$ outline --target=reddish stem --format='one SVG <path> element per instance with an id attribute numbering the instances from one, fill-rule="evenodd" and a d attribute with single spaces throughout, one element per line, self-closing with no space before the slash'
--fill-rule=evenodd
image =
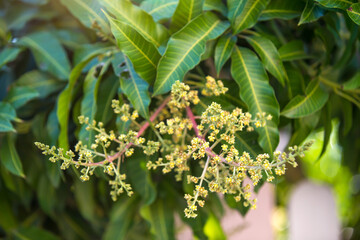
<path id="1" fill-rule="evenodd" d="M 139 130 L 137 136 L 137 138 L 141 136 L 146 130 L 150 125 L 149 122 L 153 122 L 170 100 L 171 96 L 168 96 L 164 101 L 150 117 L 148 122 L 145 123 Z M 133 143 L 128 143 L 123 150 L 113 155 L 108 157 L 103 161 L 98 162 L 94 163 L 90 163 L 82 164 L 82 166 L 96 166 L 104 164 L 106 162 L 112 162 L 117 159 L 123 154 L 125 153 L 127 149 L 133 145 Z"/>

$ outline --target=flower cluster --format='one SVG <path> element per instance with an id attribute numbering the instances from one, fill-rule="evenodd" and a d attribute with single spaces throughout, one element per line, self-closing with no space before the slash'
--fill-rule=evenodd
<path id="1" fill-rule="evenodd" d="M 146 122 L 141 125 L 136 121 L 138 117 L 137 111 L 131 111 L 130 105 L 121 103 L 117 100 L 113 100 L 112 106 L 123 122 L 133 121 L 132 127 L 138 127 L 138 131 L 130 130 L 125 134 L 116 135 L 114 131 L 107 132 L 101 122 L 91 121 L 87 117 L 79 116 L 79 123 L 87 125 L 86 129 L 97 132 L 93 143 L 89 147 L 80 141 L 76 145 L 74 151 L 70 150 L 64 152 L 62 148 L 51 147 L 41 143 L 36 143 L 37 147 L 42 150 L 44 155 L 50 155 L 49 160 L 53 162 L 62 161 L 61 169 L 66 169 L 73 165 L 81 170 L 81 181 L 88 181 L 96 168 L 101 168 L 111 179 L 109 183 L 112 189 L 110 195 L 114 201 L 125 191 L 130 197 L 133 193 L 130 184 L 126 183 L 126 176 L 121 167 L 121 163 L 134 154 L 139 148 L 145 155 L 159 154 L 159 159 L 152 161 L 148 161 L 146 165 L 149 170 L 161 168 L 163 173 L 176 172 L 176 181 L 181 181 L 186 174 L 188 184 L 194 184 L 193 194 L 185 194 L 188 207 L 184 210 L 186 217 L 196 217 L 197 207 L 203 207 L 209 192 L 231 194 L 236 201 L 242 201 L 245 206 L 256 208 L 256 199 L 252 198 L 250 190 L 250 184 L 244 184 L 245 178 L 250 178 L 255 187 L 264 176 L 268 182 L 273 181 L 276 175 L 281 175 L 285 173 L 287 163 L 296 168 L 296 157 L 303 157 L 306 150 L 310 147 L 311 143 L 307 143 L 302 146 L 291 147 L 284 153 L 278 152 L 255 155 L 247 152 L 241 152 L 236 148 L 237 132 L 244 131 L 250 131 L 266 125 L 266 121 L 271 120 L 272 116 L 265 113 L 260 113 L 253 115 L 238 108 L 228 111 L 224 110 L 220 105 L 214 102 L 204 110 L 200 116 L 194 116 L 190 107 L 191 103 L 196 104 L 200 102 L 197 90 L 190 90 L 189 86 L 177 80 L 172 87 L 171 96 L 165 100 L 150 118 L 153 123 L 159 115 L 160 121 L 153 124 Z M 219 95 L 227 91 L 222 82 L 207 76 L 206 88 L 202 91 L 202 95 Z M 201 176 L 191 175 L 190 170 L 191 161 L 197 163 L 202 170 Z M 147 140 L 141 136 L 150 125 L 158 140 L 152 139 Z"/>

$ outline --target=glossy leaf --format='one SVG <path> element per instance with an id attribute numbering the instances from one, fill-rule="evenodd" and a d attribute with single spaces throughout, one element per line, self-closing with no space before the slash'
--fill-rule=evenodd
<path id="1" fill-rule="evenodd" d="M 235 36 L 233 36 L 223 35 L 218 41 L 215 48 L 215 54 L 214 58 L 216 71 L 218 76 L 223 66 L 230 57 L 237 40 Z"/>
<path id="2" fill-rule="evenodd" d="M 241 1 L 233 1 L 236 3 L 234 7 L 236 8 L 235 11 L 235 20 L 232 25 L 233 33 L 236 34 L 248 28 L 250 28 L 255 25 L 261 13 L 266 7 L 269 2 L 269 0 L 249 0 L 245 1 L 243 0 Z M 240 11 L 236 11 L 238 9 Z M 230 14 L 231 10 L 229 10 Z"/>
<path id="3" fill-rule="evenodd" d="M 284 61 L 300 60 L 301 59 L 309 58 L 309 56 L 305 53 L 304 48 L 303 42 L 298 40 L 294 40 L 285 44 L 281 47 L 279 49 L 280 58 Z"/>
<path id="4" fill-rule="evenodd" d="M 4 102 L 0 102 L 0 117 L 2 117 L 9 120 L 14 120 L 16 117 L 16 112 L 14 108 L 13 108 L 11 104 Z"/>
<path id="5" fill-rule="evenodd" d="M 176 32 L 182 28 L 193 19 L 198 16 L 202 13 L 202 11 L 204 0 L 179 0 L 179 2 L 173 15 L 170 29 L 172 32 Z"/>
<path id="6" fill-rule="evenodd" d="M 158 199 L 156 202 L 149 206 L 144 206 L 140 211 L 141 215 L 150 223 L 151 227 L 151 232 L 154 236 L 155 239 L 168 240 L 175 239 L 174 232 L 174 223 L 173 212 L 168 210 L 168 204 L 164 201 L 162 199 Z"/>
<path id="7" fill-rule="evenodd" d="M 274 95 L 274 91 L 269 83 L 265 70 L 260 61 L 253 52 L 248 49 L 236 47 L 232 55 L 231 73 L 240 88 L 240 98 L 248 105 L 248 109 L 251 114 L 262 113 L 264 112 L 273 116 L 272 120 L 267 122 L 266 126 L 262 128 L 257 128 L 256 130 L 259 134 L 259 144 L 267 153 L 272 154 L 278 144 L 279 138 L 279 134 L 277 126 L 279 119 L 279 105 Z"/>
<path id="8" fill-rule="evenodd" d="M 263 10 L 259 19 L 260 20 L 281 19 L 285 20 L 289 20 L 300 16 L 305 6 L 303 1 L 299 0 L 286 1 L 280 0 L 272 0 L 268 6 Z"/>
<path id="9" fill-rule="evenodd" d="M 68 138 L 68 125 L 69 115 L 71 104 L 72 91 L 77 81 L 81 74 L 82 69 L 89 63 L 92 59 L 101 54 L 105 54 L 110 49 L 106 48 L 99 48 L 91 52 L 88 53 L 81 58 L 81 62 L 75 66 L 71 73 L 69 78 L 69 82 L 65 89 L 62 91 L 58 98 L 57 105 L 57 115 L 60 126 L 59 142 L 59 146 L 67 151 L 69 147 Z"/>
<path id="10" fill-rule="evenodd" d="M 3 132 L 15 132 L 15 130 L 12 125 L 9 119 L 0 115 L 0 133 Z"/>
<path id="11" fill-rule="evenodd" d="M 245 151 L 249 153 L 252 158 L 257 158 L 255 157 L 259 154 L 261 154 L 262 150 L 258 143 L 257 144 L 258 134 L 255 132 L 248 132 L 242 131 L 244 132 L 237 132 L 235 135 L 235 145 L 237 150 L 241 153 L 243 153 Z"/>
<path id="12" fill-rule="evenodd" d="M 312 80 L 306 89 L 305 96 L 299 95 L 293 98 L 284 108 L 280 114 L 289 118 L 297 118 L 304 117 L 316 112 L 322 108 L 327 101 L 329 94 L 323 90 L 322 90 L 318 81 Z"/>
<path id="13" fill-rule="evenodd" d="M 13 87 L 9 92 L 5 100 L 6 101 L 12 105 L 15 109 L 18 109 L 29 101 L 35 98 L 39 97 L 39 93 L 34 89 L 33 88 L 24 86 L 25 87 L 19 86 L 17 87 Z"/>
<path id="14" fill-rule="evenodd" d="M 69 77 L 70 69 L 70 64 L 66 55 L 66 53 L 57 38 L 48 32 L 38 32 L 26 36 L 22 38 L 19 42 L 19 44 L 30 48 L 33 53 L 38 66 L 42 70 L 47 71 L 61 79 L 66 79 Z"/>
<path id="15" fill-rule="evenodd" d="M 55 92 L 59 91 L 61 88 L 65 86 L 64 82 L 61 82 L 57 80 L 45 73 L 37 70 L 33 70 L 24 74 L 16 81 L 16 85 L 19 86 L 26 87 L 30 87 L 36 90 L 39 94 L 39 98 L 44 98 Z"/>
<path id="16" fill-rule="evenodd" d="M 19 54 L 22 50 L 21 48 L 7 47 L 5 47 L 0 53 L 0 68 L 9 62 L 10 62 L 16 59 Z"/>
<path id="17" fill-rule="evenodd" d="M 287 81 L 287 75 L 278 51 L 272 41 L 264 37 L 260 36 L 254 36 L 250 37 L 247 37 L 246 39 L 260 57 L 263 63 L 265 68 L 279 81 L 282 86 L 284 86 L 286 81 Z"/>
<path id="18" fill-rule="evenodd" d="M 227 22 L 223 22 L 215 16 L 217 15 L 210 12 L 206 12 L 193 20 L 177 33 L 173 35 L 168 44 L 165 54 L 160 60 L 158 67 L 157 77 L 155 82 L 154 91 L 154 96 L 168 92 L 171 88 L 172 84 L 177 80 L 182 80 L 185 74 L 199 63 L 202 54 L 204 53 L 206 41 L 216 38 L 226 30 L 229 25 Z"/>
<path id="19" fill-rule="evenodd" d="M 353 4 L 346 10 L 349 17 L 358 25 L 360 25 L 360 3 L 355 3 Z"/>
<path id="20" fill-rule="evenodd" d="M 129 173 L 128 175 L 133 187 L 134 191 L 138 193 L 141 197 L 144 205 L 150 205 L 155 201 L 156 197 L 156 189 L 153 182 L 151 178 L 151 174 L 146 167 L 146 163 L 149 159 L 149 157 L 145 155 L 142 151 L 136 151 L 128 160 L 125 164 L 127 169 Z"/>
<path id="21" fill-rule="evenodd" d="M 130 77 L 127 79 L 124 78 L 120 78 L 120 86 L 122 90 L 136 110 L 138 111 L 140 115 L 146 119 L 150 118 L 149 117 L 149 112 L 150 98 L 148 90 L 149 86 L 149 84 L 138 76 L 136 72 L 134 71 L 133 66 L 129 60 L 125 59 L 127 67 L 128 65 L 129 73 Z"/>
<path id="22" fill-rule="evenodd" d="M 352 78 L 343 84 L 343 89 L 346 90 L 352 90 L 360 87 L 360 72 L 357 72 Z"/>
<path id="23" fill-rule="evenodd" d="M 306 23 L 314 22 L 324 15 L 325 12 L 323 8 L 322 8 L 316 4 L 315 4 L 314 0 L 307 0 L 306 5 L 301 15 L 300 20 L 298 24 L 299 25 Z"/>
<path id="24" fill-rule="evenodd" d="M 74 16 L 80 20 L 82 24 L 83 24 L 89 28 L 93 27 L 95 22 L 105 33 L 110 33 L 110 29 L 105 19 L 106 19 L 104 15 L 101 10 L 101 6 L 100 1 L 96 0 L 61 0 L 61 2 Z"/>
<path id="25" fill-rule="evenodd" d="M 342 9 L 344 10 L 349 8 L 351 4 L 352 4 L 356 1 L 352 0 L 313 0 L 325 7 L 330 8 L 335 8 Z"/>
<path id="26" fill-rule="evenodd" d="M 140 7 L 153 17 L 154 21 L 160 21 L 162 20 L 171 18 L 171 17 L 175 11 L 179 1 L 177 0 L 144 0 L 146 1 L 142 1 Z"/>
<path id="27" fill-rule="evenodd" d="M 155 46 L 149 42 L 140 34 L 133 28 L 129 25 L 123 23 L 112 18 L 108 16 L 108 18 L 111 24 L 111 28 L 112 32 L 116 39 L 119 47 L 130 59 L 133 64 L 134 64 L 135 70 L 140 76 L 150 84 L 154 81 L 156 74 L 156 68 L 159 60 L 161 56 Z"/>
<path id="28" fill-rule="evenodd" d="M 23 170 L 22 164 L 16 149 L 15 146 L 15 139 L 16 141 L 15 135 L 8 133 L 2 139 L 2 141 L 0 149 L 0 154 L 1 162 L 5 167 L 7 170 L 16 175 L 21 177 L 25 177 Z"/>
<path id="29" fill-rule="evenodd" d="M 220 12 L 223 16 L 227 16 L 227 8 L 221 0 L 205 0 L 203 7 L 204 12 L 205 11 L 214 10 Z"/>
<path id="30" fill-rule="evenodd" d="M 158 47 L 164 43 L 168 38 L 168 33 L 165 27 L 160 24 L 155 22 L 150 14 L 134 5 L 130 1 L 124 0 L 112 1 L 114 0 L 104 0 L 102 2 L 110 13 L 114 15 L 117 20 L 123 25 L 127 24 L 138 33 L 139 33 L 148 41 Z"/>
<path id="31" fill-rule="evenodd" d="M 208 218 L 204 227 L 204 232 L 206 236 L 207 236 L 209 240 L 224 239 L 226 239 L 226 236 L 222 228 L 219 220 L 214 214 L 210 214 Z"/>
<path id="32" fill-rule="evenodd" d="M 127 67 L 126 68 L 125 58 L 124 54 L 120 51 L 118 52 L 117 52 L 113 55 L 113 59 L 111 63 L 112 65 L 112 67 L 116 76 L 120 76 L 123 71 L 126 71 Z"/>

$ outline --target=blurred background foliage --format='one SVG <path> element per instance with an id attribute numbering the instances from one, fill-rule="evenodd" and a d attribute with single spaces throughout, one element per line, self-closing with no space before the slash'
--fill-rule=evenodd
<path id="1" fill-rule="evenodd" d="M 80 182 L 76 171 L 62 172 L 35 149 L 34 142 L 39 141 L 52 145 L 66 145 L 65 134 L 71 148 L 78 138 L 87 138 L 76 117 L 85 113 L 104 123 L 108 129 L 124 129 L 110 108 L 111 100 L 123 93 L 119 79 L 128 71 L 123 54 L 118 50 L 105 20 L 94 22 L 90 15 L 100 15 L 102 6 L 97 0 L 0 0 L 0 223 L 0 236 L 12 239 L 130 239 L 173 239 L 175 233 L 173 212 L 192 228 L 194 236 L 200 239 L 225 239 L 219 220 L 224 213 L 223 204 L 217 195 L 211 194 L 207 204 L 196 219 L 184 219 L 183 212 L 185 205 L 183 193 L 191 190 L 191 186 L 176 182 L 172 176 L 163 176 L 160 172 L 149 173 L 145 167 L 146 158 L 136 157 L 126 163 L 131 183 L 138 192 L 133 198 L 122 197 L 115 203 L 111 201 L 106 178 L 100 174 L 98 178 L 86 183 Z M 354 228 L 353 239 L 360 239 L 360 111 L 360 102 L 359 3 L 352 1 L 297 0 L 293 1 L 261 1 L 264 5 L 253 22 L 233 40 L 233 44 L 252 49 L 263 59 L 261 52 L 248 37 L 253 35 L 262 37 L 271 41 L 283 62 L 289 81 L 281 85 L 281 77 L 269 75 L 270 82 L 283 113 L 278 127 L 291 135 L 289 145 L 299 144 L 308 139 L 315 139 L 315 144 L 311 151 L 300 163 L 300 168 L 277 180 L 278 205 L 286 207 L 289 191 L 300 179 L 307 178 L 328 184 L 334 189 L 339 214 L 343 227 Z M 219 39 L 208 41 L 203 60 L 188 76 L 196 74 L 201 77 L 203 72 L 214 76 L 221 70 L 220 77 L 230 89 L 230 95 L 215 100 L 230 109 L 237 106 L 246 108 L 246 104 L 239 98 L 239 88 L 232 80 L 229 63 L 216 57 L 216 47 L 222 51 Z M 153 19 L 167 27 L 179 1 L 138 0 L 132 2 L 153 15 Z M 206 0 L 203 5 L 203 10 L 215 12 L 220 19 L 232 18 L 229 13 L 233 11 L 234 1 Z M 293 110 L 296 103 L 288 104 L 295 97 L 309 96 L 314 87 L 310 83 L 315 79 L 320 82 L 321 90 L 302 113 Z M 60 131 L 59 117 L 63 113 L 70 119 L 67 131 Z M 227 204 L 246 215 L 247 209 L 227 198 Z M 172 33 L 183 26 L 180 21 L 178 26 L 170 27 Z M 251 144 L 258 137 L 245 136 Z M 58 111 L 59 104 L 70 112 Z M 204 103 L 209 103 L 215 99 L 203 98 Z M 158 49 L 163 53 L 165 49 L 164 45 Z M 70 78 L 72 91 L 68 92 Z M 160 6 L 163 11 L 153 11 Z M 156 107 L 153 101 L 150 109 Z"/>

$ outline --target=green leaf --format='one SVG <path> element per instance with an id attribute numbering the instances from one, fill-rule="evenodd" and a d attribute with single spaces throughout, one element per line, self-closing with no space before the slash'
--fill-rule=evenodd
<path id="1" fill-rule="evenodd" d="M 140 115 L 146 119 L 150 118 L 149 117 L 149 112 L 150 98 L 148 90 L 149 86 L 149 84 L 138 76 L 136 72 L 134 71 L 133 66 L 129 60 L 125 59 L 127 67 L 128 65 L 129 73 L 130 77 L 128 79 L 122 78 L 120 78 L 120 85 L 122 90 L 136 110 L 138 111 Z"/>
<path id="2" fill-rule="evenodd" d="M 84 218 L 92 223 L 96 223 L 96 217 L 95 213 L 96 207 L 95 196 L 94 191 L 95 187 L 93 183 L 93 181 L 83 182 L 79 180 L 76 180 L 74 185 L 75 189 L 74 188 L 75 199 L 81 214 Z"/>
<path id="3" fill-rule="evenodd" d="M 84 96 L 81 102 L 81 115 L 89 118 L 89 122 L 92 122 L 94 120 L 97 109 L 97 97 L 100 81 L 100 79 L 95 76 L 96 74 L 97 66 L 93 66 L 90 70 L 85 78 L 83 88 Z M 79 140 L 80 140 L 89 147 L 93 143 L 94 139 L 94 130 L 86 130 L 86 125 L 82 125 L 79 135 Z"/>
<path id="4" fill-rule="evenodd" d="M 171 88 L 172 84 L 177 80 L 182 80 L 185 74 L 199 63 L 201 56 L 205 50 L 206 41 L 216 38 L 224 32 L 228 27 L 230 23 L 223 22 L 215 16 L 217 15 L 210 12 L 206 12 L 193 20 L 177 33 L 173 35 L 168 44 L 165 54 L 160 60 L 158 67 L 157 76 L 154 87 L 154 96 L 168 92 Z"/>
<path id="5" fill-rule="evenodd" d="M 343 89 L 346 90 L 352 90 L 360 87 L 360 71 L 358 72 L 349 80 L 343 84 Z"/>
<path id="6" fill-rule="evenodd" d="M 36 62 L 38 66 L 41 70 L 47 71 L 61 79 L 66 79 L 69 77 L 70 69 L 70 64 L 66 55 L 65 51 L 55 36 L 48 32 L 37 32 L 32 34 L 24 36 L 19 42 L 19 44 L 30 48 L 34 55 Z"/>
<path id="7" fill-rule="evenodd" d="M 248 106 L 249 112 L 255 116 L 256 113 L 264 113 L 271 114 L 273 118 L 271 121 L 267 121 L 266 126 L 255 129 L 259 134 L 259 144 L 267 153 L 272 154 L 279 142 L 279 134 L 277 126 L 279 119 L 279 105 L 275 97 L 274 91 L 269 83 L 265 70 L 259 59 L 257 57 L 251 50 L 244 48 L 236 48 L 232 55 L 231 73 L 240 88 L 240 97 Z"/>
<path id="8" fill-rule="evenodd" d="M 0 149 L 0 156 L 2 164 L 4 165 L 7 170 L 16 175 L 21 177 L 25 177 L 23 170 L 22 164 L 15 147 L 15 135 L 13 134 L 7 133 L 2 139 L 2 143 Z"/>
<path id="9" fill-rule="evenodd" d="M 182 28 L 193 19 L 200 15 L 202 11 L 204 0 L 179 0 L 179 2 L 175 11 L 173 15 L 170 29 L 172 32 L 176 32 Z"/>
<path id="10" fill-rule="evenodd" d="M 237 39 L 235 36 L 234 36 L 225 35 L 221 36 L 216 45 L 215 50 L 215 54 L 214 58 L 216 71 L 218 76 L 223 66 L 229 58 L 234 47 L 236 43 Z"/>
<path id="11" fill-rule="evenodd" d="M 138 205 L 134 198 L 126 198 L 122 200 L 114 204 L 114 205 L 110 211 L 111 215 L 110 216 L 110 220 L 106 228 L 104 235 L 104 240 L 120 240 L 125 239 L 129 231 L 130 226 L 134 219 L 133 220 L 134 215 L 138 209 L 137 210 Z"/>
<path id="12" fill-rule="evenodd" d="M 355 3 L 353 4 L 346 10 L 349 17 L 358 25 L 360 25 L 360 3 Z"/>
<path id="13" fill-rule="evenodd" d="M 226 236 L 222 228 L 219 220 L 214 214 L 210 214 L 208 218 L 204 227 L 204 231 L 205 235 L 209 238 L 207 239 L 211 240 L 226 239 Z"/>
<path id="14" fill-rule="evenodd" d="M 352 3 L 353 5 L 354 1 L 352 0 L 314 0 L 323 6 L 329 8 L 335 8 L 342 9 L 344 10 L 349 8 Z"/>
<path id="15" fill-rule="evenodd" d="M 9 47 L 5 47 L 0 53 L 0 68 L 9 62 L 10 62 L 16 59 L 19 54 L 23 49 L 19 48 Z"/>
<path id="16" fill-rule="evenodd" d="M 151 178 L 151 174 L 146 167 L 146 163 L 149 159 L 149 156 L 147 156 L 141 151 L 137 151 L 126 161 L 125 165 L 128 172 L 128 175 L 135 192 L 139 194 L 143 200 L 145 205 L 149 205 L 153 203 L 156 197 L 156 189 L 153 182 Z"/>
<path id="17" fill-rule="evenodd" d="M 124 71 L 128 68 L 126 68 L 125 57 L 123 53 L 119 51 L 120 52 L 116 52 L 113 56 L 113 59 L 111 63 L 112 63 L 112 67 L 114 71 L 115 75 L 119 77 L 123 71 Z"/>
<path id="18" fill-rule="evenodd" d="M 11 232 L 9 231 L 16 227 L 17 223 L 17 219 L 16 219 L 14 211 L 12 210 L 12 206 L 10 201 L 7 199 L 9 195 L 4 189 L 1 189 L 2 193 L 1 195 L 0 193 L 0 213 L 1 211 L 0 220 L 0 224 L 1 228 L 7 232 Z"/>
<path id="19" fill-rule="evenodd" d="M 15 239 L 18 240 L 38 239 L 41 240 L 61 240 L 51 232 L 44 229 L 39 228 L 35 227 L 22 227 L 19 229 L 14 231 L 13 234 L 15 235 Z"/>
<path id="20" fill-rule="evenodd" d="M 299 25 L 306 23 L 314 22 L 324 15 L 325 12 L 323 8 L 322 8 L 316 4 L 315 4 L 314 0 L 307 0 L 306 6 L 305 7 L 301 15 L 300 20 L 298 24 Z"/>
<path id="21" fill-rule="evenodd" d="M 221 0 L 205 0 L 203 7 L 203 10 L 206 11 L 214 10 L 220 12 L 223 16 L 227 16 L 227 8 Z"/>
<path id="22" fill-rule="evenodd" d="M 11 132 L 16 132 L 11 123 L 9 119 L 0 115 L 0 132 L 8 132 L 13 131 Z"/>
<path id="23" fill-rule="evenodd" d="M 156 202 L 149 206 L 145 206 L 141 208 L 140 212 L 144 219 L 145 219 L 150 223 L 151 227 L 151 232 L 154 236 L 154 239 L 162 240 L 166 240 L 175 239 L 174 232 L 174 220 L 173 213 L 170 209 L 168 203 L 162 200 L 163 199 L 158 199 Z"/>
<path id="24" fill-rule="evenodd" d="M 160 21 L 165 19 L 169 19 L 174 13 L 179 1 L 177 0 L 146 0 L 141 3 L 140 7 L 153 17 L 154 21 Z"/>
<path id="25" fill-rule="evenodd" d="M 156 69 L 158 62 L 160 58 L 160 54 L 154 45 L 149 42 L 144 38 L 134 29 L 129 25 L 120 22 L 112 18 L 107 15 L 109 20 L 111 24 L 111 28 L 112 32 L 116 39 L 119 47 L 130 59 L 134 65 L 135 71 L 145 80 L 150 84 L 152 84 L 156 76 Z"/>
<path id="26" fill-rule="evenodd" d="M 247 37 L 246 39 L 260 57 L 263 63 L 265 68 L 279 81 L 282 86 L 284 86 L 286 81 L 287 81 L 287 75 L 278 51 L 272 41 L 264 37 L 258 36 L 254 36 L 250 37 Z"/>
<path id="27" fill-rule="evenodd" d="M 246 207 L 245 207 L 243 203 L 244 203 L 244 199 L 242 198 L 239 203 L 235 201 L 234 196 L 227 194 L 225 196 L 225 200 L 227 204 L 230 208 L 235 209 L 244 217 L 250 209 L 250 206 Z"/>
<path id="28" fill-rule="evenodd" d="M 250 28 L 255 25 L 261 13 L 266 7 L 268 4 L 270 0 L 249 0 L 245 1 L 244 0 L 240 1 L 235 1 L 235 5 L 231 7 L 234 8 L 235 6 L 235 14 L 232 18 L 236 17 L 235 18 L 235 21 L 232 22 L 232 25 L 233 33 L 236 34 L 240 32 L 245 29 Z M 232 12 L 229 8 L 229 13 Z M 240 10 L 236 11 L 238 8 Z"/>
<path id="29" fill-rule="evenodd" d="M 257 144 L 258 134 L 255 132 L 248 132 L 242 131 L 244 132 L 237 132 L 235 135 L 235 145 L 237 150 L 241 153 L 243 153 L 245 151 L 249 153 L 252 158 L 256 158 L 258 154 L 261 154 L 262 150 L 258 143 Z"/>
<path id="30" fill-rule="evenodd" d="M 57 113 L 58 119 L 60 126 L 59 143 L 59 147 L 63 148 L 64 150 L 68 150 L 69 146 L 68 139 L 68 126 L 69 114 L 71 106 L 71 102 L 72 92 L 75 85 L 77 81 L 81 74 L 82 69 L 89 63 L 92 59 L 101 54 L 106 54 L 108 49 L 109 48 L 100 48 L 88 53 L 81 58 L 81 62 L 77 64 L 70 74 L 69 81 L 68 85 L 66 87 L 61 93 L 58 98 L 57 105 Z"/>
<path id="31" fill-rule="evenodd" d="M 324 106 L 327 101 L 329 94 L 323 90 L 322 90 L 320 86 L 319 81 L 313 80 L 307 87 L 305 92 L 305 96 L 299 95 L 293 98 L 285 107 L 280 114 L 289 118 L 299 118 L 307 116 L 318 111 Z"/>
<path id="32" fill-rule="evenodd" d="M 296 68 L 289 64 L 285 65 L 289 81 L 287 86 L 289 89 L 289 90 L 288 94 L 290 99 L 297 95 L 303 94 L 305 89 L 304 84 L 304 79 L 302 74 L 300 70 L 296 69 Z"/>
<path id="33" fill-rule="evenodd" d="M 279 49 L 279 53 L 282 60 L 283 61 L 288 61 L 304 59 L 309 58 L 309 56 L 305 53 L 304 49 L 304 45 L 302 41 L 298 40 L 294 40 L 285 44 L 281 47 Z"/>
<path id="34" fill-rule="evenodd" d="M 55 209 L 57 207 L 57 203 L 58 199 L 56 195 L 56 189 L 54 188 L 49 180 L 46 175 L 41 175 L 37 188 L 37 196 L 41 209 L 47 214 L 54 217 Z"/>
<path id="35" fill-rule="evenodd" d="M 4 102 L 0 102 L 0 117 L 2 117 L 9 120 L 14 120 L 16 117 L 16 113 L 15 109 L 11 106 L 11 104 Z"/>
<path id="36" fill-rule="evenodd" d="M 127 24 L 138 33 L 139 33 L 148 41 L 158 47 L 162 45 L 167 40 L 169 36 L 167 30 L 164 26 L 160 24 L 155 22 L 150 14 L 132 4 L 130 1 L 124 0 L 119 0 L 115 1 L 111 0 L 104 0 L 102 2 L 110 13 L 114 15 L 119 22 L 123 25 Z"/>
<path id="37" fill-rule="evenodd" d="M 300 16 L 303 10 L 305 5 L 304 5 L 303 1 L 299 0 L 286 1 L 280 0 L 272 0 L 265 10 L 263 10 L 259 19 L 260 20 L 280 19 L 289 20 Z"/>
<path id="38" fill-rule="evenodd" d="M 5 99 L 5 101 L 6 101 L 12 105 L 15 109 L 18 109 L 29 101 L 35 98 L 39 97 L 39 93 L 34 89 L 33 88 L 24 86 L 25 87 L 19 86 L 14 86 L 16 87 L 12 87 L 9 92 Z"/>
<path id="39" fill-rule="evenodd" d="M 64 82 L 61 82 L 53 78 L 47 74 L 43 72 L 37 70 L 33 70 L 24 74 L 16 81 L 16 85 L 18 86 L 25 87 L 30 87 L 36 90 L 39 94 L 39 98 L 45 98 L 53 93 L 58 91 L 65 86 Z"/>
<path id="40" fill-rule="evenodd" d="M 61 2 L 75 17 L 79 19 L 82 24 L 89 28 L 93 27 L 94 22 L 96 22 L 105 33 L 110 33 L 110 29 L 105 19 L 106 19 L 104 15 L 101 10 L 101 6 L 100 1 L 96 0 L 61 0 Z"/>

